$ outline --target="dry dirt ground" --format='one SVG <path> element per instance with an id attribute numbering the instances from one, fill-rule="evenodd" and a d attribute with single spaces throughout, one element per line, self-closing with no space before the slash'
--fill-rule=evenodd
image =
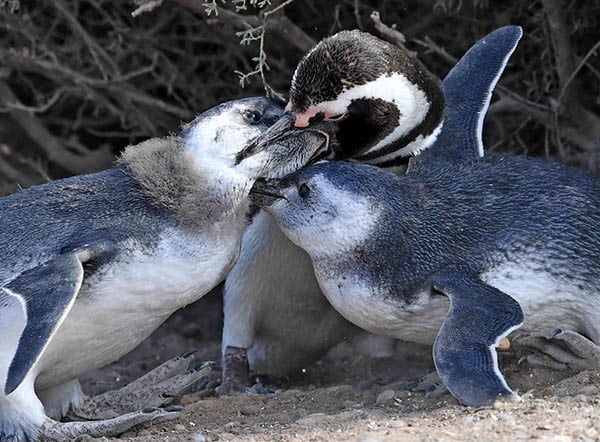
<path id="1" fill-rule="evenodd" d="M 569 373 L 538 369 L 517 365 L 517 355 L 507 352 L 501 356 L 501 362 L 509 383 L 523 398 L 518 402 L 497 402 L 494 407 L 470 408 L 459 405 L 449 394 L 430 399 L 422 393 L 403 390 L 393 380 L 408 380 L 432 371 L 429 348 L 398 344 L 398 355 L 392 359 L 368 360 L 353 353 L 348 344 L 341 344 L 321 361 L 309 367 L 294 380 L 288 380 L 281 384 L 274 394 L 219 398 L 211 397 L 197 398 L 193 393 L 182 398 L 185 408 L 177 419 L 166 422 L 156 422 L 138 427 L 113 440 L 142 442 L 159 441 L 322 441 L 475 440 L 516 440 L 535 439 L 552 441 L 587 440 L 600 440 L 600 372 Z M 165 360 L 191 348 L 199 348 L 199 360 L 219 360 L 220 299 L 212 296 L 175 315 L 135 351 L 121 360 L 84 378 L 84 389 L 90 393 L 98 393 L 124 385 Z"/>

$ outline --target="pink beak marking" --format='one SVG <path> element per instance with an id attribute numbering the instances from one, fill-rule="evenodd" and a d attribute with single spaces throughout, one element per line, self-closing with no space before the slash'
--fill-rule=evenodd
<path id="1" fill-rule="evenodd" d="M 310 124 L 310 119 L 317 115 L 319 113 L 324 113 L 324 119 L 327 120 L 337 119 L 338 115 L 328 111 L 323 111 L 315 107 L 313 107 L 301 113 L 297 113 L 295 116 L 295 121 L 294 126 L 301 128 L 308 127 Z M 292 112 L 292 105 L 289 101 L 285 108 L 285 112 Z"/>
<path id="2" fill-rule="evenodd" d="M 315 108 L 311 108 L 311 109 L 296 115 L 296 119 L 294 123 L 295 127 L 308 127 L 309 125 L 309 120 L 313 117 L 318 113 L 320 112 L 319 110 Z"/>

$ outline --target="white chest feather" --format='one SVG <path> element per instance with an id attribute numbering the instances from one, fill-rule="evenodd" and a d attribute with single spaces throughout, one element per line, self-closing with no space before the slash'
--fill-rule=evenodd
<path id="1" fill-rule="evenodd" d="M 50 342 L 36 368 L 41 373 L 36 382 L 41 389 L 74 378 L 83 373 L 111 362 L 133 349 L 176 310 L 199 299 L 223 280 L 227 272 L 232 266 L 239 251 L 239 235 L 224 233 L 218 238 L 201 235 L 190 235 L 182 237 L 181 233 L 166 232 L 159 244 L 153 251 L 138 251 L 124 252 L 84 283 L 73 308 Z"/>
<path id="2" fill-rule="evenodd" d="M 545 334 L 558 327 L 562 327 L 586 334 L 595 342 L 600 343 L 600 293 L 591 289 L 586 289 L 575 280 L 566 279 L 562 280 L 544 270 L 539 263 L 540 259 L 533 260 L 524 258 L 502 264 L 481 275 L 481 279 L 488 284 L 508 294 L 518 301 L 523 309 L 525 317 L 523 329 Z M 396 299 L 354 276 L 330 278 L 325 277 L 317 271 L 319 283 L 330 302 L 346 319 L 369 331 L 419 343 L 432 344 L 447 313 L 450 301 L 445 297 L 421 292 L 413 303 L 408 304 L 401 299 Z"/>
<path id="3" fill-rule="evenodd" d="M 600 340 L 600 292 L 576 279 L 565 279 L 549 273 L 540 263 L 540 257 L 534 260 L 524 257 L 513 262 L 501 264 L 481 275 L 481 279 L 485 282 L 508 294 L 518 301 L 523 309 L 525 318 L 523 329 L 541 332 L 548 332 L 557 327 L 563 327 L 589 335 L 595 341 Z"/>
<path id="4" fill-rule="evenodd" d="M 432 296 L 428 293 L 421 294 L 415 303 L 407 304 L 401 299 L 395 299 L 388 294 L 370 286 L 357 278 L 352 277 L 334 280 L 324 278 L 317 273 L 317 278 L 322 289 L 331 303 L 341 315 L 356 325 L 370 332 L 394 337 L 400 339 L 426 344 L 431 344 L 435 338 L 449 307 L 447 298 L 440 296 Z"/>

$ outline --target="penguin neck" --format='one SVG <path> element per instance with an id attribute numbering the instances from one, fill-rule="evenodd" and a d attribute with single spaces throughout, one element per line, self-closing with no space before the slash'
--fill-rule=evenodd
<path id="1" fill-rule="evenodd" d="M 384 146 L 380 151 L 368 156 L 362 156 L 357 159 L 366 163 L 392 171 L 400 168 L 405 170 L 410 157 L 416 156 L 433 146 L 441 132 L 443 127 L 443 121 L 440 121 L 438 125 L 433 127 L 433 130 L 429 133 L 419 133 L 422 128 L 420 126 L 413 131 L 408 136 L 396 141 L 388 146 Z"/>
<path id="2" fill-rule="evenodd" d="M 194 153 L 185 146 L 184 140 L 176 136 L 151 139 L 137 145 L 126 147 L 119 162 L 124 165 L 143 190 L 150 202 L 165 208 L 174 215 L 175 220 L 187 228 L 204 230 L 213 228 L 220 229 L 224 223 L 232 223 L 243 229 L 246 214 L 249 209 L 248 194 L 253 182 L 246 176 L 236 172 L 233 168 L 221 163 L 217 164 Z"/>

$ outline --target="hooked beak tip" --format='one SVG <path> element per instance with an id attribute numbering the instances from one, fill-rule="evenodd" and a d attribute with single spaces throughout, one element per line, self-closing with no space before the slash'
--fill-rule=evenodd
<path id="1" fill-rule="evenodd" d="M 272 143 L 276 142 L 285 137 L 288 131 L 293 128 L 294 124 L 293 115 L 286 111 L 275 123 L 264 132 L 249 142 L 245 148 L 236 156 L 236 165 L 246 158 L 260 152 Z"/>
<path id="2" fill-rule="evenodd" d="M 283 199 L 287 201 L 287 198 L 280 190 L 278 185 L 280 180 L 260 178 L 256 181 L 250 191 L 250 199 L 256 204 L 262 207 L 270 207 L 277 199 Z"/>

